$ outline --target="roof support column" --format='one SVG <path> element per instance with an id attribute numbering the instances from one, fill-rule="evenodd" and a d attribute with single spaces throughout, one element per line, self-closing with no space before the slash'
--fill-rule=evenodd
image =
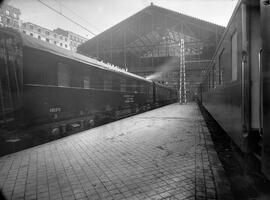
<path id="1" fill-rule="evenodd" d="M 124 63 L 125 69 L 127 69 L 126 56 L 126 34 L 127 28 L 125 28 L 124 31 Z"/>
<path id="2" fill-rule="evenodd" d="M 112 33 L 111 31 L 110 38 L 110 49 L 111 49 L 110 53 L 110 57 L 111 63 L 113 63 L 113 59 L 112 61 L 113 57 L 113 53 L 112 42 Z"/>
<path id="3" fill-rule="evenodd" d="M 166 56 L 169 56 L 168 45 L 168 37 L 169 36 L 165 35 L 166 39 L 165 37 L 166 42 L 165 40 L 166 50 Z M 165 17 L 165 29 L 167 33 L 167 14 Z"/>
<path id="4" fill-rule="evenodd" d="M 184 39 L 181 39 L 180 48 L 180 71 L 179 76 L 180 74 L 179 81 L 179 100 L 180 104 L 186 103 L 186 81 L 185 64 L 185 52 Z"/>
<path id="5" fill-rule="evenodd" d="M 96 45 L 96 56 L 98 60 L 99 58 L 99 40 L 97 36 L 96 42 L 97 40 Z"/>

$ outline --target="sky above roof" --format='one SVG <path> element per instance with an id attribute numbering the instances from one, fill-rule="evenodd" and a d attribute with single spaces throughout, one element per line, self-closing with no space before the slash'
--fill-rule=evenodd
<path id="1" fill-rule="evenodd" d="M 68 30 L 88 38 L 95 36 L 91 33 L 98 34 L 145 8 L 152 2 L 156 5 L 165 8 L 204 20 L 224 26 L 226 26 L 230 18 L 237 3 L 237 0 L 5 0 L 4 2 L 21 10 L 21 15 L 20 17 L 23 22 L 31 22 L 43 27 L 50 29 L 61 28 Z M 89 32 L 68 20 L 60 14 L 64 15 L 85 27 Z M 40 2 L 46 3 L 50 7 L 61 13 L 61 14 L 57 13 Z"/>

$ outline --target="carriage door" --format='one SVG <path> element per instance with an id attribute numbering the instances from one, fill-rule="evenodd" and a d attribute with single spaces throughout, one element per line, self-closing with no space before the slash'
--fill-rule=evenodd
<path id="1" fill-rule="evenodd" d="M 260 34 L 260 27 L 259 7 L 249 4 L 243 4 L 242 7 L 242 20 L 243 18 L 242 27 L 242 86 L 242 105 L 243 105 L 242 110 L 243 121 L 246 126 L 248 133 L 248 151 L 252 151 L 254 153 L 258 156 L 260 156 L 260 144 L 261 140 L 259 132 L 260 122 L 260 87 L 259 64 L 259 58 L 258 53 L 261 47 Z"/>
<path id="2" fill-rule="evenodd" d="M 261 164 L 263 173 L 270 179 L 270 97 L 269 93 L 270 89 L 270 37 L 270 25 L 269 27 L 270 19 L 270 3 L 269 1 L 261 0 L 261 25 L 262 44 L 262 48 L 263 50 L 261 56 L 262 60 L 261 64 L 262 68 L 262 83 L 263 91 L 262 89 L 263 109 L 263 141 L 262 160 Z"/>
<path id="3" fill-rule="evenodd" d="M 260 127 L 260 78 L 259 63 L 260 65 L 259 53 L 261 48 L 260 31 L 260 18 L 259 9 L 254 7 L 252 7 L 250 13 L 251 14 L 250 19 L 251 26 L 250 33 L 250 66 L 251 88 L 250 86 L 251 94 L 251 129 L 254 130 L 258 131 Z"/>
<path id="4" fill-rule="evenodd" d="M 250 56 L 249 60 L 250 72 L 249 71 L 250 77 L 250 101 L 249 105 L 250 109 L 249 121 L 250 125 L 250 133 L 249 137 L 250 145 L 250 149 L 258 158 L 261 157 L 261 142 L 262 140 L 260 132 L 260 75 L 260 60 L 259 53 L 261 48 L 260 29 L 260 16 L 259 9 L 258 5 L 256 6 L 250 6 L 248 11 L 249 13 L 249 17 L 248 19 L 250 28 L 248 29 L 249 33 L 249 56 Z"/>

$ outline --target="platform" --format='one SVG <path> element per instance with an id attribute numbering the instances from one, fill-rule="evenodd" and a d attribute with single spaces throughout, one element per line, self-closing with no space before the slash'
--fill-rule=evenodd
<path id="1" fill-rule="evenodd" d="M 214 149 L 209 133 L 199 109 L 196 104 L 181 105 L 173 104 L 118 121 L 42 145 L 9 155 L 0 158 L 0 187 L 8 199 L 102 199 L 106 200 L 113 199 L 215 199 L 232 199 L 230 195 L 230 187 L 221 164 Z"/>

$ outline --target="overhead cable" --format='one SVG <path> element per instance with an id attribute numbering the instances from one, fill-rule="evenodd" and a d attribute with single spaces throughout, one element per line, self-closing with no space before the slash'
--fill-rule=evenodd
<path id="1" fill-rule="evenodd" d="M 87 23 L 88 25 L 93 26 L 96 30 L 96 26 L 95 28 L 94 25 L 87 20 L 82 17 L 75 12 L 71 9 L 66 6 L 63 5 L 60 1 L 56 0 L 55 1 L 59 3 L 61 7 L 63 7 L 68 10 L 76 16 Z"/>
<path id="2" fill-rule="evenodd" d="M 36 0 L 48 8 L 59 14 L 68 20 L 80 27 L 88 32 L 93 35 L 96 36 L 96 34 L 91 31 L 75 21 L 68 17 L 52 7 L 45 3 L 40 0 Z"/>

